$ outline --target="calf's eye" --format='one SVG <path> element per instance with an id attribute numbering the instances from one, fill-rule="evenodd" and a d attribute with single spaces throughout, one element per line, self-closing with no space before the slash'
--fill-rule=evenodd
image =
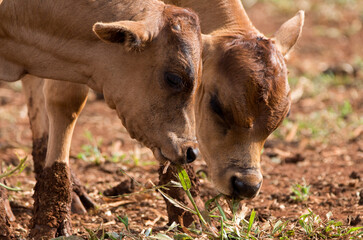
<path id="1" fill-rule="evenodd" d="M 165 80 L 170 87 L 176 90 L 181 90 L 183 87 L 184 86 L 182 77 L 174 73 L 166 72 L 165 75 Z"/>
<path id="2" fill-rule="evenodd" d="M 217 96 L 215 95 L 211 97 L 210 102 L 210 106 L 214 113 L 218 114 L 217 115 L 223 119 L 224 118 L 224 114 L 220 103 Z"/>

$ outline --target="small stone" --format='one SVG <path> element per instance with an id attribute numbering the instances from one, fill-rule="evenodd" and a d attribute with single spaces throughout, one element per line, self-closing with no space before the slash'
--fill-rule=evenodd
<path id="1" fill-rule="evenodd" d="M 358 204 L 361 206 L 363 205 L 363 190 L 361 190 L 359 195 L 360 197 Z"/>
<path id="2" fill-rule="evenodd" d="M 349 225 L 354 226 L 356 226 L 361 223 L 362 219 L 361 221 L 360 215 L 355 216 L 357 217 L 349 216 L 348 217 L 348 221 Z"/>
<path id="3" fill-rule="evenodd" d="M 361 178 L 361 176 L 356 172 L 354 171 L 348 176 L 352 179 L 356 179 L 360 180 Z"/>

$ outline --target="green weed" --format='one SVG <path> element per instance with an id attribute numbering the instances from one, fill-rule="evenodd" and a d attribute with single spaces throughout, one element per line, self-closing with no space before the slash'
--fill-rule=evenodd
<path id="1" fill-rule="evenodd" d="M 82 152 L 80 152 L 77 156 L 77 158 L 92 163 L 96 165 L 100 165 L 105 161 L 105 157 L 101 152 L 100 148 L 102 144 L 102 139 L 100 139 L 96 140 L 90 131 L 86 130 L 84 136 L 85 134 L 85 136 L 89 142 L 90 143 L 81 146 Z"/>
<path id="2" fill-rule="evenodd" d="M 129 228 L 129 220 L 127 216 L 126 216 L 122 218 L 119 216 L 117 216 L 118 220 L 120 220 L 125 226 L 127 231 L 129 232 L 130 231 Z"/>
<path id="3" fill-rule="evenodd" d="M 141 161 L 142 155 L 136 153 L 136 151 L 132 153 L 133 152 L 127 153 L 110 153 L 112 154 L 103 153 L 101 149 L 103 143 L 102 139 L 96 139 L 90 131 L 85 131 L 84 135 L 88 142 L 88 143 L 81 146 L 82 151 L 77 154 L 77 158 L 96 165 L 98 166 L 106 162 L 119 163 L 126 165 L 135 166 L 135 167 L 140 166 L 145 166 L 156 165 L 159 163 L 155 161 Z"/>
<path id="4" fill-rule="evenodd" d="M 309 238 L 314 239 L 332 239 L 334 238 L 339 239 L 343 238 L 348 239 L 355 239 L 363 233 L 358 231 L 363 229 L 363 227 L 351 227 L 344 226 L 340 221 L 330 220 L 331 212 L 328 213 L 327 216 L 328 221 L 326 222 L 322 221 L 321 218 L 309 209 L 308 208 L 308 213 L 301 216 L 298 222 L 301 227 L 303 231 Z"/>
<path id="5" fill-rule="evenodd" d="M 27 159 L 27 156 L 23 158 L 22 158 L 17 155 L 18 158 L 20 162 L 19 163 L 16 167 L 8 167 L 8 168 L 5 172 L 0 174 L 0 179 L 4 178 L 9 177 L 15 174 L 19 174 L 25 169 L 26 165 L 25 163 Z M 14 187 L 16 188 L 9 187 L 4 184 L 0 182 L 0 187 L 6 188 L 7 190 L 14 191 L 20 191 L 22 190 L 18 187 Z"/>
<path id="6" fill-rule="evenodd" d="M 298 184 L 298 183 L 293 185 L 292 188 L 292 195 L 289 197 L 293 200 L 299 202 L 307 201 L 309 197 L 310 191 L 310 185 L 306 185 L 305 179 L 304 182 L 302 185 Z"/>
<path id="7" fill-rule="evenodd" d="M 303 138 L 309 138 L 311 143 L 318 142 L 325 143 L 332 140 L 331 136 L 336 136 L 336 139 L 349 139 L 356 128 L 363 124 L 363 118 L 354 109 L 349 100 L 346 100 L 339 104 L 332 105 L 323 109 L 308 113 L 292 113 L 290 117 L 284 120 L 283 123 L 273 134 L 275 138 L 284 140 L 287 135 L 295 128 L 297 128 L 293 139 L 297 141 Z"/>

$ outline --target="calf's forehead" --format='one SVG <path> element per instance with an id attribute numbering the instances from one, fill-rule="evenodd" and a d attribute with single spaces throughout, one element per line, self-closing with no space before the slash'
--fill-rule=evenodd
<path id="1" fill-rule="evenodd" d="M 266 101 L 270 99 L 273 101 L 279 98 L 286 96 L 289 91 L 286 66 L 282 55 L 277 50 L 271 40 L 257 37 L 252 39 L 245 39 L 241 38 L 233 39 L 229 39 L 221 44 L 222 50 L 219 65 L 219 70 L 225 78 L 224 85 L 229 85 L 231 93 L 234 97 L 239 97 L 237 96 L 261 99 Z M 229 89 L 225 86 L 224 89 Z"/>
<path id="2" fill-rule="evenodd" d="M 234 121 L 242 125 L 246 125 L 246 118 L 255 122 L 260 122 L 265 127 L 268 132 L 277 127 L 281 119 L 285 116 L 285 112 L 289 105 L 289 92 L 290 90 L 287 79 L 287 70 L 283 56 L 278 52 L 271 40 L 261 38 L 249 39 L 241 39 L 229 38 L 221 43 L 221 54 L 218 69 L 220 78 L 215 78 L 214 91 L 218 91 L 219 95 L 220 101 L 233 115 Z"/>

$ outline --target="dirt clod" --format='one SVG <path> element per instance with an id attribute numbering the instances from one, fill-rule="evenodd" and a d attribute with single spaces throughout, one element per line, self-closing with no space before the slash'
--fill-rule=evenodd
<path id="1" fill-rule="evenodd" d="M 363 205 L 363 190 L 361 190 L 359 196 L 360 196 L 358 204 L 361 206 Z"/>
<path id="2" fill-rule="evenodd" d="M 356 179 L 361 180 L 361 176 L 356 172 L 354 171 L 348 176 L 352 179 Z"/>
<path id="3" fill-rule="evenodd" d="M 348 222 L 350 226 L 356 226 L 362 222 L 360 215 L 355 216 L 357 217 L 349 216 L 348 217 Z"/>
<path id="4" fill-rule="evenodd" d="M 102 193 L 106 196 L 116 196 L 124 194 L 131 193 L 135 191 L 135 187 L 134 180 L 130 179 L 126 179 L 116 186 L 106 190 Z"/>
<path id="5" fill-rule="evenodd" d="M 306 159 L 299 153 L 297 153 L 297 154 L 291 157 L 289 157 L 285 158 L 285 163 L 289 163 L 296 164 L 296 163 L 304 161 Z"/>

